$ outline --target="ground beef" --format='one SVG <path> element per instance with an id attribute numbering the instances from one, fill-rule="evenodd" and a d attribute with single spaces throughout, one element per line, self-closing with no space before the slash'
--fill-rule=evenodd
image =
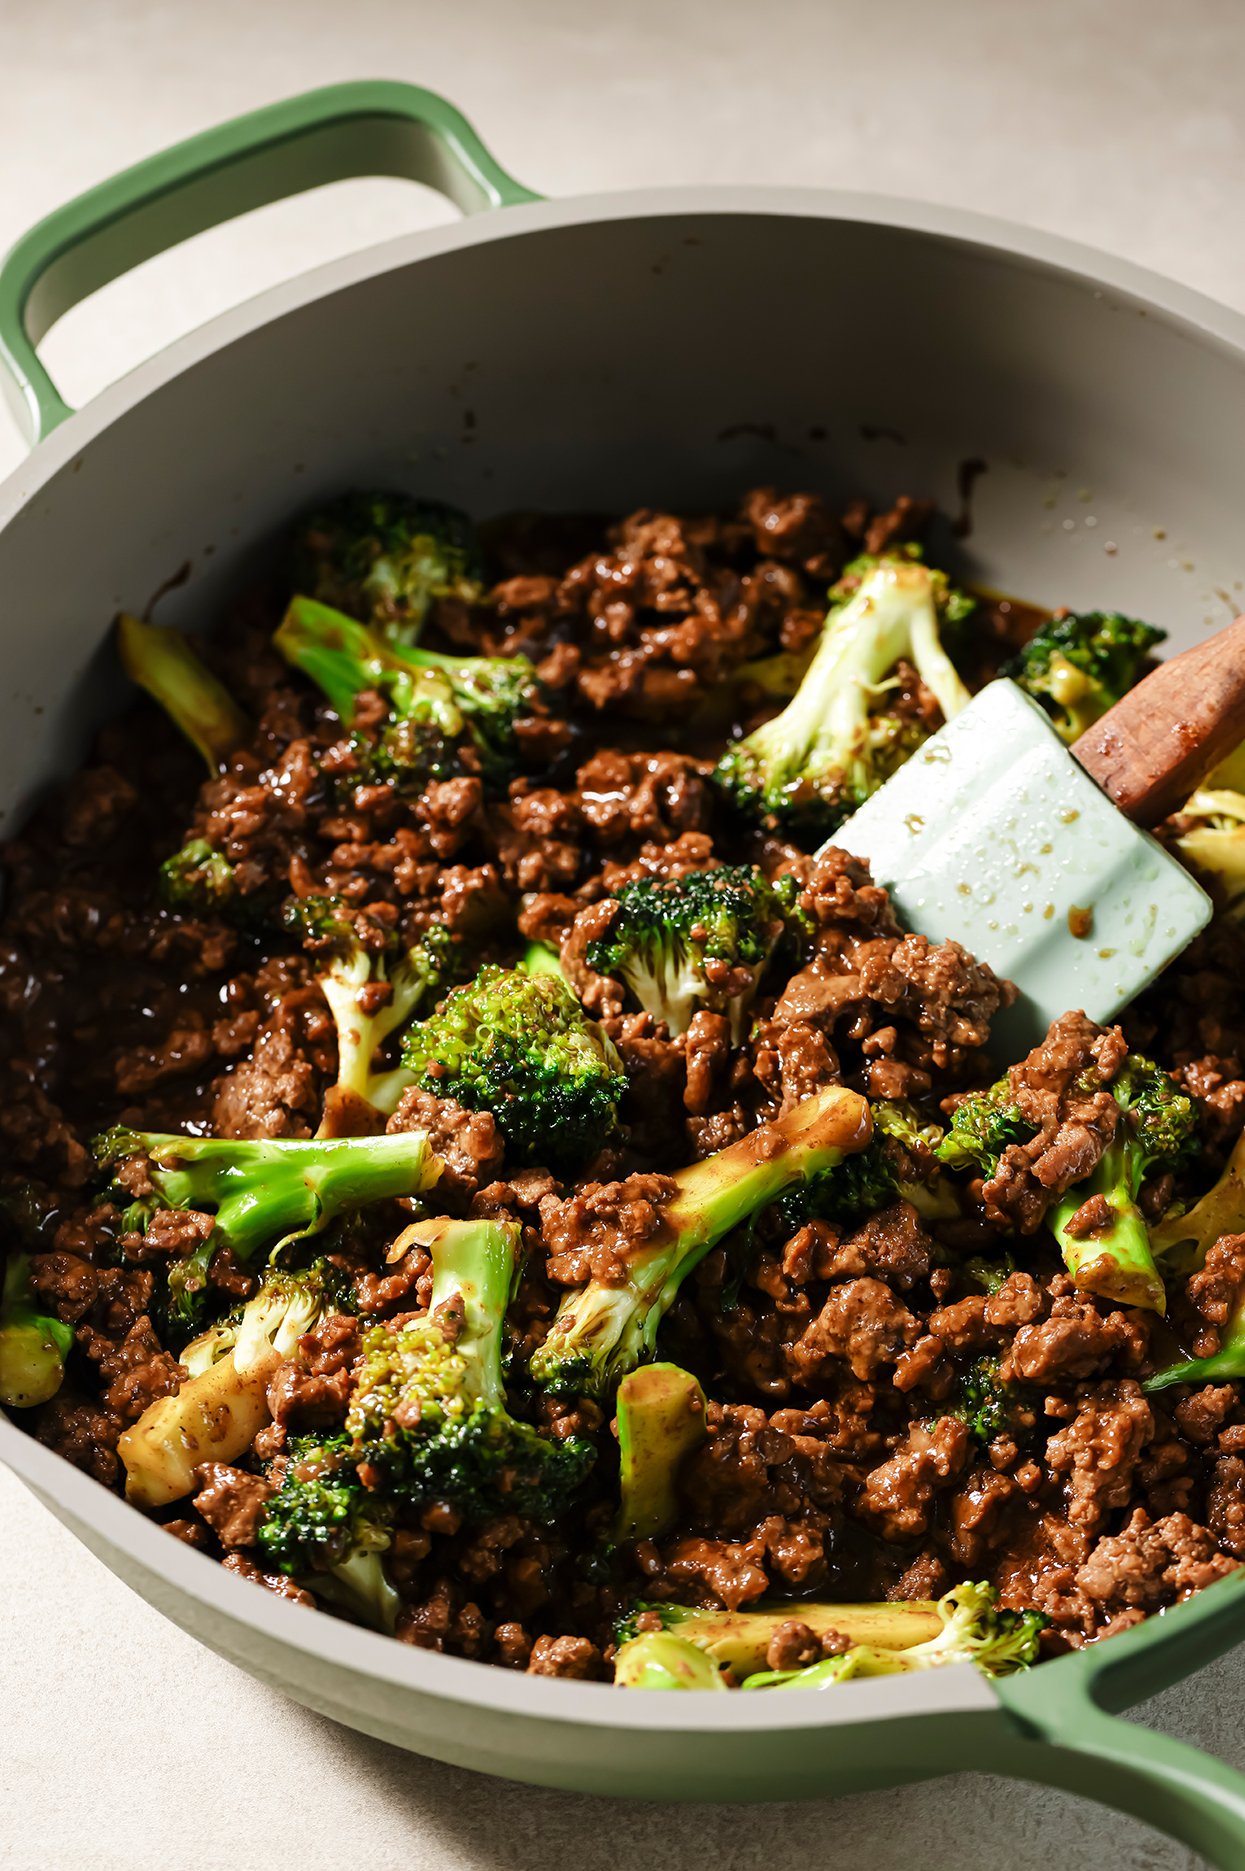
<path id="1" fill-rule="evenodd" d="M 870 1380 L 887 1365 L 894 1365 L 904 1347 L 912 1341 L 918 1329 L 916 1320 L 886 1285 L 875 1279 L 864 1277 L 833 1286 L 819 1315 L 795 1343 L 790 1360 L 803 1383 L 810 1384 L 825 1376 L 829 1360 L 844 1360 L 856 1378 Z"/>
<path id="2" fill-rule="evenodd" d="M 914 1422 L 896 1453 L 866 1476 L 861 1505 L 864 1516 L 875 1524 L 886 1539 L 896 1542 L 911 1541 L 927 1532 L 936 1494 L 959 1474 L 969 1455 L 969 1437 L 965 1425 L 956 1418 L 943 1417 L 931 1424 Z"/>
<path id="3" fill-rule="evenodd" d="M 1132 1490 L 1134 1473 L 1142 1450 L 1154 1429 L 1152 1409 L 1136 1383 L 1128 1381 L 1100 1385 L 1082 1404 L 1070 1424 L 1051 1438 L 1046 1455 L 1052 1473 L 1064 1479 L 1068 1521 L 1072 1527 L 1094 1533 L 1101 1527 L 1111 1510 L 1126 1507 Z"/>
<path id="4" fill-rule="evenodd" d="M 188 1301 L 209 1322 L 235 1313 L 266 1273 L 203 1209 L 163 1207 L 148 1157 L 136 1149 L 105 1186 L 90 1141 L 112 1125 L 259 1141 L 421 1129 L 444 1166 L 435 1191 L 366 1209 L 282 1249 L 283 1260 L 322 1258 L 338 1304 L 268 1374 L 265 1421 L 248 1450 L 202 1469 L 194 1496 L 160 1511 L 166 1530 L 269 1590 L 308 1605 L 321 1594 L 264 1567 L 255 1536 L 289 1463 L 342 1435 L 368 1326 L 420 1317 L 432 1303 L 432 1254 L 409 1223 L 443 1214 L 505 1222 L 519 1246 L 503 1351 L 509 1406 L 551 1442 L 586 1441 L 595 1461 L 583 1490 L 553 1523 L 510 1510 L 473 1521 L 449 1501 L 393 1508 L 384 1563 L 398 1597 L 398 1641 L 546 1675 L 607 1679 L 618 1617 L 639 1599 L 731 1607 L 791 1599 L 765 1661 L 794 1669 L 842 1648 L 799 1615 L 808 1599 L 931 1598 L 969 1577 L 1049 1616 L 1053 1648 L 1090 1642 L 1205 1586 L 1245 1558 L 1245 1400 L 1238 1382 L 1142 1388 L 1169 1356 L 1212 1354 L 1245 1289 L 1245 1236 L 1224 1235 L 1197 1269 L 1167 1270 L 1168 1316 L 1116 1306 L 1074 1286 L 1045 1225 L 1051 1204 L 1093 1170 L 1112 1138 L 1125 1038 L 1172 1068 L 1199 1111 L 1198 1154 L 1141 1192 L 1147 1217 L 1205 1192 L 1245 1124 L 1245 928 L 1221 916 L 1114 1029 L 1069 1012 L 1007 1077 L 1022 1135 L 954 1213 L 933 1194 L 927 1145 L 889 1158 L 901 1186 L 882 1198 L 792 1197 L 718 1238 L 673 1295 L 655 1350 L 697 1374 L 707 1397 L 704 1439 L 678 1467 L 674 1519 L 653 1539 L 616 1541 L 618 1453 L 609 1399 L 540 1393 L 525 1377 L 563 1298 L 590 1277 L 621 1288 L 629 1252 L 658 1242 L 675 1172 L 769 1126 L 810 1096 L 837 1085 L 905 1104 L 918 1125 L 944 1122 L 960 1096 L 994 1082 L 989 1026 L 1014 993 L 959 944 L 906 934 L 866 864 L 838 847 L 750 829 L 724 802 L 713 772 L 725 742 L 779 708 L 821 631 L 827 590 L 857 555 L 923 540 L 930 506 L 907 496 L 885 511 L 765 486 L 718 515 L 517 516 L 486 530 L 492 582 L 479 603 L 437 599 L 422 629 L 432 649 L 531 657 L 542 686 L 516 724 L 517 765 L 502 778 L 477 743 L 431 754 L 424 780 L 388 771 L 388 702 L 375 689 L 358 696 L 349 727 L 271 646 L 284 598 L 274 584 L 249 595 L 204 651 L 253 724 L 250 737 L 213 776 L 150 703 L 104 729 L 89 762 L 6 849 L 0 971 L 0 1251 L 25 1250 L 35 1300 L 73 1335 L 61 1393 L 23 1418 L 39 1439 L 111 1489 L 125 1484 L 118 1442 L 145 1410 L 179 1388 L 194 1331 L 170 1300 L 169 1270 L 207 1253 L 207 1284 Z M 621 1062 L 626 1081 L 611 1135 L 572 1175 L 513 1157 L 494 1115 L 409 1085 L 386 1115 L 337 1090 L 337 1032 L 321 982 L 323 944 L 301 945 L 282 915 L 287 898 L 333 896 L 387 964 L 415 942 L 448 938 L 449 979 L 546 943 Z M 791 924 L 763 968 L 750 969 L 744 1020 L 702 1008 L 677 1032 L 587 962 L 629 882 L 680 877 L 719 864 L 754 865 L 796 898 Z M 989 677 L 1039 614 L 984 598 L 952 647 L 971 686 Z M 232 867 L 233 901 L 191 911 L 168 901 L 160 867 L 190 838 L 208 839 Z M 890 700 L 914 727 L 936 725 L 938 708 L 914 669 L 900 665 Z M 998 1421 L 973 1412 L 973 1386 L 998 1382 L 1008 1402 Z M 1091 1196 L 1070 1225 L 1088 1243 L 1108 1219 Z M 392 1037 L 373 1065 L 399 1066 Z"/>
<path id="5" fill-rule="evenodd" d="M 1106 1310 L 1101 1302 L 1062 1292 L 1052 1301 L 1048 1318 L 1023 1325 L 1010 1346 L 1004 1374 L 1029 1383 L 1049 1384 L 1094 1376 L 1116 1360 L 1124 1370 L 1136 1370 L 1147 1352 L 1150 1330 L 1149 1317 L 1143 1313 Z"/>
<path id="6" fill-rule="evenodd" d="M 1178 1601 L 1233 1570 L 1236 1562 L 1218 1551 L 1214 1535 L 1182 1514 L 1172 1514 L 1154 1524 L 1143 1509 L 1136 1509 L 1120 1533 L 1100 1539 L 1076 1574 L 1076 1588 L 1090 1601 L 1099 1620 L 1104 1622 L 1129 1609 L 1148 1613 Z"/>
<path id="7" fill-rule="evenodd" d="M 193 1501 L 194 1508 L 216 1535 L 221 1545 L 227 1549 L 254 1546 L 257 1530 L 272 1492 L 270 1484 L 263 1478 L 220 1463 L 207 1463 L 196 1472 L 200 1488 Z"/>
<path id="8" fill-rule="evenodd" d="M 577 1680 L 585 1680 L 601 1674 L 601 1656 L 597 1647 L 585 1638 L 572 1636 L 537 1637 L 531 1648 L 526 1666 L 528 1673 Z"/>
<path id="9" fill-rule="evenodd" d="M 444 1165 L 438 1185 L 438 1196 L 454 1201 L 470 1200 L 481 1184 L 493 1180 L 503 1160 L 502 1141 L 492 1112 L 467 1110 L 451 1098 L 439 1098 L 414 1086 L 405 1091 L 387 1127 L 390 1132 L 426 1131 L 430 1150 L 440 1157 Z"/>
<path id="10" fill-rule="evenodd" d="M 1014 1225 L 1023 1233 L 1034 1233 L 1054 1200 L 1093 1171 L 1113 1137 L 1119 1108 L 1107 1089 L 1127 1054 L 1127 1044 L 1119 1028 L 1102 1029 L 1078 1012 L 1056 1019 L 1042 1043 L 1008 1073 L 1013 1099 L 1035 1136 L 1026 1144 L 1011 1144 L 1003 1151 L 997 1171 L 983 1187 L 987 1215 L 1005 1225 Z"/>

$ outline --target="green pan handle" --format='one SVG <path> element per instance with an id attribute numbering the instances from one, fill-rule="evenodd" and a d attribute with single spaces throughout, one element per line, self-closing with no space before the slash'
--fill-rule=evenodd
<path id="1" fill-rule="evenodd" d="M 59 317 L 110 280 L 199 232 L 267 204 L 346 177 L 396 175 L 433 186 L 466 213 L 540 199 L 500 168 L 461 113 L 444 98 L 414 85 L 376 80 L 331 86 L 252 112 L 150 157 L 54 211 L 18 240 L 0 264 L 0 381 L 29 440 L 36 443 L 72 413 L 37 356 L 36 346 Z"/>
<path id="2" fill-rule="evenodd" d="M 1241 1871 L 1245 1864 L 1245 1775 L 1198 1749 L 1108 1712 L 1096 1697 L 1122 1687 L 1105 1675 L 1093 1650 L 1043 1664 L 1031 1673 L 997 1681 L 994 1686 L 1013 1723 L 1005 1770 L 1019 1777 L 1055 1786 L 1133 1815 L 1192 1848 L 1219 1871 Z M 1150 1632 L 1140 1628 L 1111 1639 L 1108 1649 Z M 1140 1677 L 1127 1692 L 1129 1699 L 1142 1691 Z M 1194 1655 L 1186 1661 L 1190 1671 L 1203 1659 Z"/>

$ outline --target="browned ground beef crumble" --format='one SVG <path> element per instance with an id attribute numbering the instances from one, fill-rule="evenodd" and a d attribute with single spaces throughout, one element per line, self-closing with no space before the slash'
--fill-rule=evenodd
<path id="1" fill-rule="evenodd" d="M 770 838 L 747 839 L 718 812 L 708 772 L 727 735 L 763 717 L 763 704 L 722 679 L 743 660 L 810 645 L 823 617 L 825 588 L 852 554 L 921 534 L 930 509 L 907 499 L 886 514 L 760 489 L 725 519 L 638 512 L 618 524 L 513 522 L 490 541 L 500 580 L 478 607 L 444 600 L 429 635 L 450 647 L 534 658 L 553 701 L 524 727 L 529 776 L 492 801 L 474 776 L 432 784 L 414 800 L 381 785 L 346 786 L 355 756 L 337 721 L 271 650 L 274 607 L 264 593 L 242 606 L 211 652 L 258 728 L 225 775 L 206 784 L 174 730 L 147 704 L 102 731 L 92 759 L 4 852 L 10 888 L 0 936 L 0 1140 L 6 1174 L 35 1184 L 40 1204 L 37 1294 L 76 1334 L 67 1387 L 25 1420 L 38 1438 L 111 1488 L 121 1485 L 117 1438 L 181 1373 L 151 1321 L 157 1269 L 210 1234 L 210 1217 L 166 1210 L 140 1235 L 92 1188 L 88 1139 L 109 1123 L 257 1138 L 309 1137 L 335 1070 L 334 1026 L 304 955 L 162 907 L 152 887 L 159 863 L 190 835 L 208 838 L 240 871 L 245 889 L 337 892 L 412 936 L 434 922 L 468 934 L 485 958 L 512 959 L 521 938 L 557 942 L 585 1006 L 604 1023 L 628 1070 L 622 1132 L 576 1188 L 509 1162 L 494 1119 L 419 1090 L 406 1093 L 389 1128 L 426 1129 L 448 1165 L 439 1192 L 450 1212 L 518 1220 L 528 1261 L 510 1321 L 521 1354 L 540 1344 L 562 1289 L 610 1272 L 620 1241 L 645 1235 L 670 1173 L 834 1083 L 946 1112 L 958 1093 L 990 1082 L 989 1021 L 1006 990 L 962 948 L 904 934 L 862 864 L 835 850 L 818 859 Z M 1204 1356 L 1245 1282 L 1245 1237 L 1228 1237 L 1173 1298 L 1170 1323 L 1078 1293 L 1038 1225 L 1053 1200 L 1089 1172 L 1108 1143 L 1116 1106 L 1084 1077 L 1111 1078 L 1125 1041 L 1071 1013 L 1011 1079 L 1037 1137 L 1007 1152 L 974 1220 L 927 1224 L 902 1200 L 858 1227 L 762 1228 L 744 1271 L 727 1241 L 685 1282 L 662 1341 L 711 1395 L 708 1440 L 685 1467 L 678 1527 L 625 1551 L 614 1573 L 589 1559 L 609 1522 L 611 1425 L 591 1401 L 543 1399 L 536 1419 L 554 1435 L 595 1437 L 605 1481 L 552 1529 L 509 1515 L 472 1527 L 443 1505 L 399 1525 L 390 1557 L 403 1641 L 551 1676 L 607 1676 L 614 1618 L 637 1595 L 738 1608 L 764 1595 L 926 1598 L 969 1576 L 996 1582 L 1006 1605 L 1044 1610 L 1050 1649 L 1083 1643 L 1170 1604 L 1245 1560 L 1245 1405 L 1235 1383 L 1145 1396 L 1140 1383 L 1177 1340 Z M 624 879 L 684 873 L 714 858 L 794 871 L 816 931 L 814 958 L 788 979 L 769 979 L 745 1044 L 707 1010 L 676 1041 L 587 966 L 586 950 Z M 276 1372 L 267 1395 L 272 1419 L 239 1466 L 205 1465 L 194 1497 L 164 1512 L 168 1531 L 280 1594 L 311 1604 L 311 1593 L 261 1566 L 254 1536 L 290 1436 L 341 1425 L 359 1323 L 332 1317 Z M 1208 1182 L 1245 1122 L 1245 953 L 1230 925 L 1217 925 L 1128 1017 L 1128 1036 L 1173 1068 L 1202 1111 Z M 396 1204 L 341 1232 L 335 1243 L 366 1318 L 408 1313 L 429 1303 L 430 1259 L 419 1246 L 390 1268 L 382 1250 L 406 1219 Z M 950 1407 L 958 1361 L 985 1353 L 1032 1391 L 1031 1432 L 978 1444 Z M 978 612 L 979 679 L 990 673 L 1017 630 L 1006 605 Z M 770 1648 L 774 1669 L 828 1653 L 793 1609 Z M 1000 1254 L 999 1226 L 1022 1264 L 988 1294 L 963 1276 L 966 1257 Z M 255 1277 L 218 1251 L 209 1278 L 228 1304 L 254 1290 Z M 938 719 L 913 673 L 904 705 Z"/>

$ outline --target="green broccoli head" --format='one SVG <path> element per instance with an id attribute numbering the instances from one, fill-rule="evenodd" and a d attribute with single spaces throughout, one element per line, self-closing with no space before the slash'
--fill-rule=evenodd
<path id="1" fill-rule="evenodd" d="M 1060 613 L 1050 619 L 1002 670 L 1045 708 L 1061 738 L 1071 744 L 1140 680 L 1152 650 L 1165 639 L 1165 631 L 1114 612 Z"/>
<path id="2" fill-rule="evenodd" d="M 948 720 L 971 699 L 942 642 L 942 629 L 965 609 L 943 577 L 904 552 L 855 561 L 831 594 L 831 605 L 818 647 L 793 699 L 781 713 L 726 750 L 715 775 L 724 794 L 745 816 L 767 827 L 814 840 L 829 835 L 897 770 L 928 736 L 928 729 L 917 717 L 897 711 L 891 703 L 899 663 L 910 663 Z"/>
<path id="3" fill-rule="evenodd" d="M 196 839 L 189 842 L 160 866 L 161 895 L 170 907 L 197 914 L 228 915 L 236 901 L 236 874 L 234 866 L 206 840 Z"/>
<path id="4" fill-rule="evenodd" d="M 1120 1113 L 1113 1138 L 1092 1174 L 1066 1192 L 1051 1208 L 1047 1220 L 1062 1250 L 1065 1264 L 1079 1286 L 1111 1300 L 1165 1313 L 1166 1290 L 1156 1264 L 1149 1223 L 1139 1207 L 1139 1194 L 1148 1177 L 1177 1169 L 1193 1155 L 1197 1146 L 1197 1110 L 1191 1098 L 1157 1065 L 1137 1053 L 1129 1054 L 1109 1087 Z M 1098 1198 L 1104 1214 L 1088 1233 L 1082 1233 L 1078 1216 L 1090 1197 Z M 1085 1090 L 1097 1089 L 1096 1081 L 1088 1079 Z"/>
<path id="5" fill-rule="evenodd" d="M 613 1132 L 626 1079 L 621 1062 L 609 1039 L 590 1021 L 561 977 L 489 964 L 471 982 L 453 989 L 438 1012 L 408 1029 L 403 1044 L 403 1063 L 415 1083 L 437 1095 L 452 1097 L 469 1109 L 492 1111 L 514 1160 L 555 1166 L 579 1164 L 596 1152 Z"/>
<path id="6" fill-rule="evenodd" d="M 268 1501 L 257 1534 L 258 1551 L 269 1568 L 296 1579 L 317 1594 L 345 1607 L 374 1627 L 393 1633 L 400 1601 L 385 1571 L 384 1556 L 392 1542 L 392 1509 L 388 1503 L 363 1487 L 349 1454 L 349 1446 L 344 1435 L 321 1441 L 309 1436 L 297 1439 L 287 1452 L 279 1489 Z"/>
<path id="7" fill-rule="evenodd" d="M 508 1412 L 503 1375 L 503 1327 L 515 1272 L 519 1227 L 511 1222 L 442 1220 L 429 1224 L 419 1235 L 433 1255 L 433 1285 L 429 1309 L 423 1316 L 376 1324 L 365 1332 L 345 1419 L 351 1457 L 366 1487 L 409 1506 L 447 1501 L 472 1521 L 508 1511 L 545 1522 L 556 1518 L 578 1488 L 594 1458 L 593 1446 L 580 1437 L 554 1442 Z"/>
<path id="8" fill-rule="evenodd" d="M 870 1105 L 873 1133 L 869 1146 L 785 1195 L 775 1207 L 778 1218 L 789 1232 L 814 1219 L 841 1225 L 855 1225 L 900 1199 L 911 1202 L 926 1218 L 944 1218 L 960 1212 L 934 1154 L 944 1135 L 938 1126 L 924 1123 L 914 1109 L 903 1101 L 878 1100 Z"/>
<path id="9" fill-rule="evenodd" d="M 584 959 L 599 974 L 619 978 L 642 1008 L 667 1023 L 672 1037 L 685 1033 L 694 1015 L 701 1007 L 730 1016 L 734 1043 L 742 1041 L 746 1017 L 768 962 L 785 933 L 796 926 L 799 886 L 791 875 L 770 883 L 755 867 L 723 867 L 675 877 L 643 878 L 622 885 L 615 899 L 617 907 L 607 930 L 589 944 Z"/>
<path id="10" fill-rule="evenodd" d="M 464 514 L 440 503 L 391 492 L 351 493 L 306 518 L 296 536 L 293 567 L 295 587 L 319 601 L 378 629 L 393 643 L 415 643 L 434 601 L 450 597 L 472 605 L 482 597 L 483 561 L 475 529 Z"/>
<path id="11" fill-rule="evenodd" d="M 257 935 L 268 922 L 273 906 L 268 889 L 244 889 L 239 869 L 205 839 L 193 839 L 164 861 L 159 870 L 159 894 L 166 907 L 186 915 L 221 920 L 247 934 Z"/>
<path id="12" fill-rule="evenodd" d="M 504 784 L 519 767 L 518 721 L 529 713 L 539 686 L 533 666 L 525 657 L 499 658 L 451 656 L 392 644 L 374 630 L 312 599 L 300 597 L 293 599 L 273 642 L 288 662 L 315 682 L 346 727 L 354 725 L 358 695 L 370 690 L 382 694 L 390 710 L 390 723 L 379 739 L 379 752 L 407 770 L 434 757 L 444 760 L 444 747 L 469 748 L 484 778 Z M 405 737 L 397 736 L 398 725 L 405 724 Z"/>
<path id="13" fill-rule="evenodd" d="M 987 1178 L 994 1176 L 1004 1151 L 1011 1145 L 1027 1143 L 1036 1133 L 1036 1127 L 1026 1119 L 1015 1099 L 1010 1078 L 1006 1074 L 987 1089 L 964 1098 L 955 1109 L 950 1127 L 935 1152 L 940 1162 L 952 1169 L 974 1170 Z"/>
<path id="14" fill-rule="evenodd" d="M 1147 1177 L 1157 1172 L 1178 1169 L 1196 1154 L 1198 1143 L 1198 1114 L 1193 1100 L 1164 1069 L 1134 1051 L 1128 1055 L 1109 1088 L 1123 1115 L 1123 1137 L 1117 1140 L 1127 1149 L 1129 1182 L 1135 1195 Z"/>

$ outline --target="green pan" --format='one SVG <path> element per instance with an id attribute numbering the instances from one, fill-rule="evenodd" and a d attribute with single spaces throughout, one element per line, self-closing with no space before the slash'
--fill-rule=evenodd
<path id="1" fill-rule="evenodd" d="M 14 826 L 45 784 L 71 767 L 118 695 L 101 644 L 116 609 L 141 610 L 174 571 L 190 568 L 159 614 L 190 629 L 208 627 L 269 533 L 318 497 L 357 482 L 415 487 L 476 510 L 717 504 L 762 481 L 889 496 L 918 489 L 957 509 L 960 463 L 980 462 L 966 570 L 980 583 L 1082 608 L 1116 607 L 1167 625 L 1178 649 L 1229 616 L 1245 553 L 1236 494 L 1245 411 L 1245 321 L 1171 284 L 1048 236 L 936 207 L 818 189 L 674 189 L 544 203 L 505 174 L 452 106 L 423 90 L 381 82 L 338 87 L 279 105 L 197 138 L 91 192 L 36 227 L 0 265 L 0 366 L 34 451 L 0 491 L 0 813 Z M 1245 1866 L 1245 1780 L 1220 1763 L 1119 1719 L 1119 1711 L 1201 1666 L 1245 1635 L 1245 1572 L 1105 1644 L 994 1687 L 967 1667 L 857 1683 L 802 1697 L 658 1695 L 527 1677 L 411 1649 L 270 1597 L 186 1547 L 3 1419 L 0 1455 L 59 1518 L 147 1600 L 241 1667 L 340 1721 L 432 1756 L 539 1783 L 656 1798 L 761 1799 L 828 1795 L 977 1767 L 1048 1782 L 1137 1812 L 1226 1868 Z M 71 413 L 34 348 L 56 317 L 111 278 L 212 224 L 321 183 L 380 172 L 432 183 L 470 218 L 342 260 L 223 316 Z"/>

